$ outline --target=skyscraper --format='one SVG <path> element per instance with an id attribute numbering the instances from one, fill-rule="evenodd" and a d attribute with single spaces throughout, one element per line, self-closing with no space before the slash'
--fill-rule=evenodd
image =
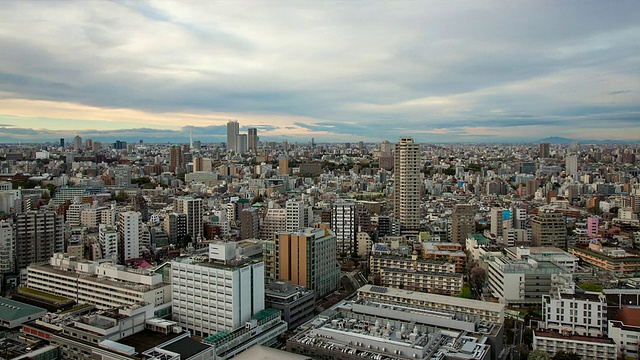
<path id="1" fill-rule="evenodd" d="M 236 146 L 235 153 L 240 154 L 246 154 L 248 150 L 248 138 L 247 134 L 238 134 L 236 137 Z"/>
<path id="2" fill-rule="evenodd" d="M 415 143 L 411 137 L 401 137 L 395 146 L 394 161 L 394 207 L 395 217 L 399 220 L 402 232 L 420 230 L 420 197 L 421 181 L 419 151 L 419 145 Z"/>
<path id="3" fill-rule="evenodd" d="M 239 125 L 237 121 L 229 121 L 227 124 L 227 152 L 231 152 L 236 150 L 237 138 L 237 137 L 239 133 Z"/>
<path id="4" fill-rule="evenodd" d="M 257 152 L 258 145 L 258 141 L 259 139 L 257 133 L 257 129 L 255 128 L 249 128 L 248 131 L 248 147 L 249 151 L 251 151 L 255 153 Z"/>

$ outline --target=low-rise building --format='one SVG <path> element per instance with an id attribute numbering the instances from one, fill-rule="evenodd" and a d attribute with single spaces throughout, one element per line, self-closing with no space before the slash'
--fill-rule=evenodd
<path id="1" fill-rule="evenodd" d="M 47 310 L 42 308 L 5 298 L 0 298 L 0 326 L 11 329 L 18 327 L 24 323 L 30 321 L 43 317 L 47 312 Z"/>
<path id="2" fill-rule="evenodd" d="M 457 273 L 441 273 L 417 271 L 412 269 L 406 269 L 383 268 L 380 273 L 380 285 L 415 291 L 440 294 L 451 295 L 455 296 L 459 294 L 464 283 L 463 278 L 463 274 Z"/>
<path id="3" fill-rule="evenodd" d="M 293 330 L 308 320 L 313 317 L 315 304 L 313 291 L 308 290 L 301 286 L 292 285 L 290 281 L 275 281 L 268 285 L 265 291 L 265 307 L 276 309 L 281 311 L 283 320 L 287 322 L 289 330 Z"/>
<path id="4" fill-rule="evenodd" d="M 534 331 L 533 342 L 533 349 L 544 351 L 553 356 L 560 351 L 575 353 L 583 359 L 606 360 L 616 359 L 618 351 L 618 347 L 612 339 L 604 337 L 597 337 L 578 335 L 572 335 L 570 331 L 566 332 L 561 332 L 548 330 L 546 331 Z"/>
<path id="5" fill-rule="evenodd" d="M 614 319 L 609 319 L 608 324 L 608 335 L 617 345 L 622 355 L 638 359 L 640 356 L 640 306 L 622 306 L 621 310 L 616 315 Z"/>
<path id="6" fill-rule="evenodd" d="M 542 296 L 542 328 L 547 329 L 561 331 L 569 330 L 573 333 L 580 335 L 591 336 L 601 336 L 606 333 L 607 325 L 607 304 L 605 294 L 593 292 L 577 293 L 566 293 L 555 290 L 552 294 Z"/>
<path id="7" fill-rule="evenodd" d="M 569 246 L 569 252 L 587 263 L 620 276 L 635 276 L 640 273 L 640 255 L 634 251 L 630 251 L 615 247 L 610 247 L 595 243 L 591 243 L 587 246 L 578 244 Z"/>
<path id="8" fill-rule="evenodd" d="M 559 288 L 573 288 L 573 280 L 570 271 L 549 261 L 538 261 L 531 258 L 527 260 L 512 260 L 502 256 L 497 256 L 483 259 L 483 263 L 487 266 L 489 288 L 492 294 L 500 303 L 512 305 L 540 304 L 543 295 L 548 294 L 551 290 Z"/>
<path id="9" fill-rule="evenodd" d="M 504 305 L 496 303 L 454 297 L 450 296 L 424 293 L 387 287 L 378 286 L 367 284 L 357 290 L 357 298 L 366 300 L 377 301 L 383 301 L 387 303 L 413 307 L 420 309 L 453 313 L 457 312 L 460 313 L 475 316 L 484 321 L 499 323 L 504 323 Z"/>
<path id="10" fill-rule="evenodd" d="M 463 249 L 463 244 L 454 242 L 442 242 L 438 243 L 434 242 L 422 242 L 422 256 L 424 259 L 437 260 L 443 260 L 455 264 L 456 272 L 463 274 L 467 260 L 467 256 Z"/>
<path id="11" fill-rule="evenodd" d="M 82 303 L 92 304 L 101 309 L 108 309 L 119 306 L 128 306 L 142 302 L 152 304 L 155 312 L 164 313 L 171 305 L 171 284 L 164 282 L 161 274 L 156 273 L 151 270 L 129 269 L 124 266 L 111 263 L 98 263 L 59 253 L 51 257 L 49 264 L 36 264 L 28 267 L 26 287 L 47 293 L 72 299 Z"/>

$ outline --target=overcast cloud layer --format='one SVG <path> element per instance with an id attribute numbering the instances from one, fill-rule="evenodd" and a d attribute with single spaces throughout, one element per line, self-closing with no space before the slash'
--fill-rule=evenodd
<path id="1" fill-rule="evenodd" d="M 195 137 L 205 142 L 224 140 L 224 124 L 230 119 L 239 120 L 242 129 L 258 126 L 261 139 L 304 141 L 377 141 L 411 135 L 418 141 L 455 142 L 533 141 L 550 136 L 589 139 L 639 140 L 640 134 L 640 1 L 502 1 L 435 2 L 427 1 L 319 1 L 303 2 L 261 1 L 186 2 L 165 0 L 157 2 L 57 1 L 2 1 L 0 16 L 0 142 L 49 140 L 71 136 L 139 138 L 154 142 L 185 139 L 191 125 Z"/>

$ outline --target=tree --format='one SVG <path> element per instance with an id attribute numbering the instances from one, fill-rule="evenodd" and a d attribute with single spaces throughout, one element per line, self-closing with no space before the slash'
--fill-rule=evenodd
<path id="1" fill-rule="evenodd" d="M 581 359 L 579 355 L 575 353 L 570 352 L 566 352 L 562 350 L 559 350 L 552 359 L 555 360 L 579 360 Z"/>
<path id="2" fill-rule="evenodd" d="M 458 295 L 460 298 L 464 298 L 471 299 L 473 298 L 471 291 L 471 287 L 469 283 L 465 283 L 462 288 Z"/>
<path id="3" fill-rule="evenodd" d="M 523 339 L 523 343 L 530 346 L 533 342 L 533 330 L 529 328 L 528 328 L 526 329 L 525 329 L 522 335 Z"/>
<path id="4" fill-rule="evenodd" d="M 470 280 L 475 286 L 478 291 L 481 291 L 482 287 L 483 287 L 486 280 L 487 275 L 485 269 L 477 266 L 473 268 L 472 269 L 470 273 Z"/>
<path id="5" fill-rule="evenodd" d="M 551 360 L 551 357 L 546 352 L 539 350 L 534 350 L 530 352 L 527 359 L 530 360 Z"/>
<path id="6" fill-rule="evenodd" d="M 521 344 L 516 345 L 516 350 L 519 354 L 519 359 L 527 359 L 528 355 L 530 351 L 528 346 L 524 344 L 521 343 Z"/>

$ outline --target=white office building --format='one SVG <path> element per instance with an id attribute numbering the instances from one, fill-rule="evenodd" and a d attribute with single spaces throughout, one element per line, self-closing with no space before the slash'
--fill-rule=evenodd
<path id="1" fill-rule="evenodd" d="M 255 314 L 264 309 L 264 263 L 252 261 L 247 258 L 235 258 L 235 251 L 216 251 L 218 260 L 212 259 L 207 251 L 195 256 L 179 258 L 171 262 L 172 270 L 173 302 L 173 320 L 189 330 L 196 336 L 207 337 L 221 331 L 231 331 L 245 324 Z"/>
<path id="2" fill-rule="evenodd" d="M 166 312 L 171 305 L 171 285 L 163 282 L 162 275 L 151 271 L 129 270 L 124 266 L 111 263 L 99 263 L 81 259 L 61 253 L 56 253 L 50 259 L 49 264 L 42 264 L 32 265 L 27 268 L 27 280 L 26 287 L 74 300 L 78 302 L 91 304 L 101 309 L 110 309 L 116 307 L 133 305 L 142 302 L 152 304 L 156 312 Z"/>

